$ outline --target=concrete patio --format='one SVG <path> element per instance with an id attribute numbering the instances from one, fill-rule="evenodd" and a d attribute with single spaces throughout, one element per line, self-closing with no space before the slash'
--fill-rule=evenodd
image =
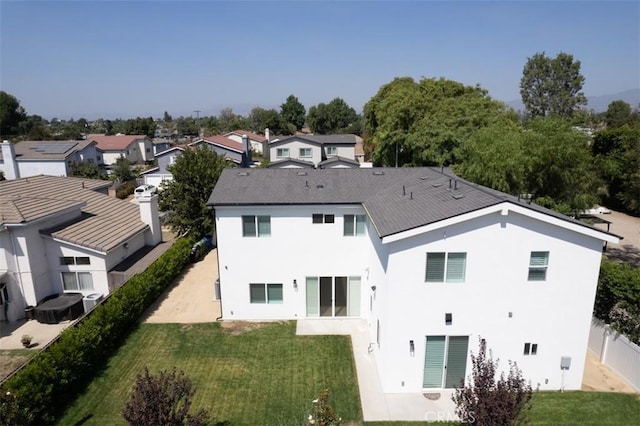
<path id="1" fill-rule="evenodd" d="M 370 342 L 367 323 L 364 319 L 311 319 L 297 320 L 297 335 L 347 335 L 351 336 L 364 421 L 387 421 L 391 420 L 416 421 L 437 421 L 458 420 L 454 413 L 455 405 L 451 399 L 452 391 L 443 391 L 433 395 L 434 399 L 428 399 L 421 393 L 388 394 L 383 392 L 375 360 L 375 350 L 369 351 Z"/>

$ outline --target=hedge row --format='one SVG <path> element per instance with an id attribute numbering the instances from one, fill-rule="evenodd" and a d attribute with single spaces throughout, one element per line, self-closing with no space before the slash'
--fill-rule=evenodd
<path id="1" fill-rule="evenodd" d="M 636 343 L 640 344 L 640 268 L 634 268 L 627 264 L 616 262 L 603 258 L 598 283 L 598 287 L 594 309 L 594 315 L 604 321 Z"/>
<path id="2" fill-rule="evenodd" d="M 96 372 L 104 368 L 108 359 L 137 325 L 140 317 L 182 271 L 189 260 L 190 249 L 193 243 L 192 239 L 184 238 L 175 242 L 173 246 L 143 272 L 130 278 L 122 287 L 113 292 L 109 298 L 75 326 L 65 330 L 59 339 L 32 359 L 25 367 L 3 384 L 0 390 L 0 424 L 50 424 L 56 420 L 92 379 Z"/>

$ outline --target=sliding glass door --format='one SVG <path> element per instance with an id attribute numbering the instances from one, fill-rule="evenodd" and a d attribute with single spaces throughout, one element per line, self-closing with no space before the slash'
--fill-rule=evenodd
<path id="1" fill-rule="evenodd" d="M 326 276 L 322 277 L 306 277 L 306 303 L 307 317 L 335 317 L 360 316 L 360 284 L 361 280 L 360 277 L 337 276 L 337 277 Z"/>

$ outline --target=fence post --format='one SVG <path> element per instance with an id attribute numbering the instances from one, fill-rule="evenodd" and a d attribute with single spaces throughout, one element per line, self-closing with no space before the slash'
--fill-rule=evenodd
<path id="1" fill-rule="evenodd" d="M 600 362 L 605 365 L 608 349 L 609 339 L 610 335 L 611 337 L 612 331 L 609 325 L 603 323 L 604 327 L 603 334 L 604 332 L 603 343 L 602 348 L 600 356 Z"/>

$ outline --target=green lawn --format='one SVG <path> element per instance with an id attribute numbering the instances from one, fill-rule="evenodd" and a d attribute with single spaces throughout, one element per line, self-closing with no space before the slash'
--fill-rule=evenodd
<path id="1" fill-rule="evenodd" d="M 295 336 L 295 322 L 273 323 L 235 335 L 222 329 L 219 323 L 186 325 L 172 324 L 143 324 L 130 336 L 110 362 L 107 368 L 97 376 L 86 390 L 67 411 L 59 423 L 65 425 L 82 424 L 87 425 L 124 424 L 120 412 L 137 375 L 147 365 L 152 372 L 173 367 L 183 370 L 192 380 L 196 390 L 193 409 L 206 408 L 217 421 L 226 421 L 234 425 L 291 425 L 304 423 L 313 401 L 324 387 L 331 389 L 330 403 L 345 420 L 358 422 L 362 417 L 356 375 L 349 336 Z"/>
<path id="2" fill-rule="evenodd" d="M 295 322 L 254 325 L 255 329 L 232 332 L 222 329 L 219 323 L 186 325 L 170 324 L 142 324 L 125 342 L 104 371 L 100 372 L 83 394 L 68 410 L 59 423 L 65 425 L 124 424 L 120 412 L 137 374 L 147 365 L 152 372 L 175 367 L 185 371 L 195 385 L 194 409 L 206 408 L 218 422 L 227 421 L 232 425 L 301 425 L 308 414 L 312 401 L 324 387 L 331 390 L 330 403 L 349 425 L 362 424 L 362 416 L 350 340 L 345 336 L 295 336 Z M 585 392 L 541 392 L 534 395 L 533 406 L 529 416 L 532 424 L 609 425 L 640 424 L 640 400 L 637 395 Z M 428 424 L 423 422 L 371 422 L 369 426 Z"/>

